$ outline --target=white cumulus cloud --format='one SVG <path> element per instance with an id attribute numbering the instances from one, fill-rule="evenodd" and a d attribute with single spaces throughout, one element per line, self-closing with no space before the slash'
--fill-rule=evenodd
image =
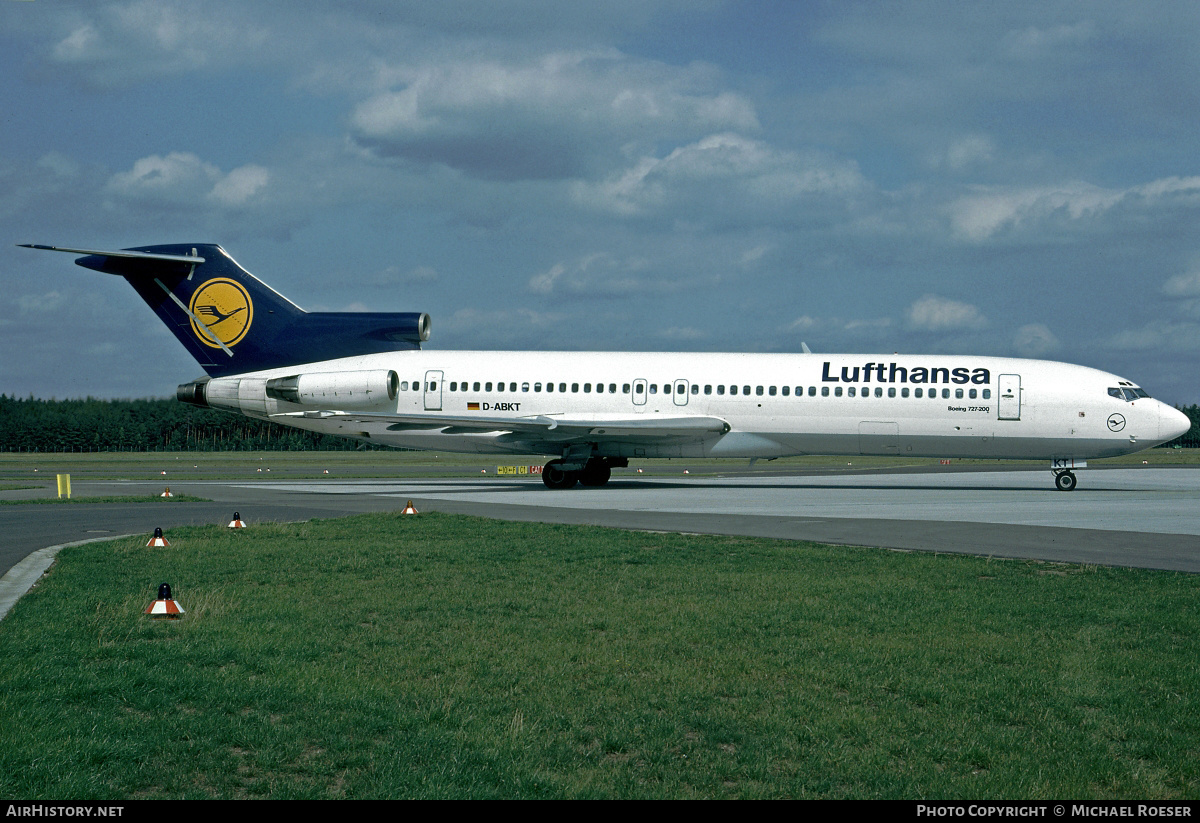
<path id="1" fill-rule="evenodd" d="M 452 59 L 386 70 L 389 87 L 360 102 L 350 116 L 354 140 L 377 154 L 424 163 L 439 163 L 479 177 L 505 180 L 570 178 L 610 165 L 631 141 L 679 140 L 722 129 L 757 130 L 758 122 L 754 107 L 746 98 L 717 86 L 711 71 L 695 67 L 677 67 L 627 56 L 614 48 L 545 54 L 533 59 Z"/>
<path id="2" fill-rule="evenodd" d="M 959 301 L 934 295 L 925 295 L 911 304 L 904 313 L 908 327 L 915 330 L 938 332 L 955 330 L 984 328 L 988 322 L 976 306 Z"/>
<path id="3" fill-rule="evenodd" d="M 263 190 L 268 184 L 270 177 L 268 170 L 255 164 L 248 164 L 224 173 L 216 166 L 189 152 L 172 152 L 166 155 L 152 155 L 138 159 L 130 170 L 112 175 L 107 184 L 108 193 L 131 203 L 175 204 L 181 206 L 192 206 L 201 200 L 208 200 L 222 206 L 236 207 L 244 205 Z"/>

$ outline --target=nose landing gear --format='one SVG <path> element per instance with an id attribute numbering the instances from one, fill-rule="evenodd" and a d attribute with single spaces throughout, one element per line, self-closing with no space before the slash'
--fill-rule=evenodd
<path id="1" fill-rule="evenodd" d="M 1073 491 L 1076 487 L 1077 479 L 1072 471 L 1067 470 L 1055 472 L 1055 484 L 1057 489 L 1061 491 Z"/>

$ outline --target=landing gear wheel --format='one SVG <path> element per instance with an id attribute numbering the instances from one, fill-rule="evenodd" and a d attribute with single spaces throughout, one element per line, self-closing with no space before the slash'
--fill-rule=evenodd
<path id="1" fill-rule="evenodd" d="M 575 471 L 569 471 L 562 469 L 562 460 L 552 460 L 543 467 L 542 478 L 544 483 L 547 488 L 558 490 L 572 489 L 578 481 L 580 473 Z"/>
<path id="2" fill-rule="evenodd" d="M 579 479 L 582 485 L 592 487 L 605 485 L 611 477 L 611 467 L 607 460 L 600 458 L 590 458 L 580 474 Z"/>
<path id="3" fill-rule="evenodd" d="M 1058 490 L 1063 491 L 1072 491 L 1076 488 L 1077 480 L 1074 474 L 1069 471 L 1065 471 L 1056 474 L 1055 480 L 1055 484 Z"/>

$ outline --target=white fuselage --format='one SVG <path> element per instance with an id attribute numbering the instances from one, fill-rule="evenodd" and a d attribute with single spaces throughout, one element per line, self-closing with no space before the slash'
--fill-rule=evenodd
<path id="1" fill-rule="evenodd" d="M 1187 417 L 1119 377 L 1095 369 L 1055 362 L 991 357 L 921 355 L 518 352 L 416 350 L 345 358 L 213 380 L 231 386 L 228 400 L 213 405 L 311 430 L 402 448 L 477 453 L 560 454 L 562 442 L 530 432 L 473 431 L 451 425 L 398 426 L 383 419 L 343 419 L 311 413 L 345 408 L 335 392 L 294 403 L 267 396 L 262 388 L 267 378 L 394 371 L 399 380 L 393 400 L 384 391 L 373 394 L 368 410 L 385 415 L 509 418 L 549 417 L 595 422 L 594 455 L 615 458 L 719 457 L 766 458 L 808 454 L 844 454 L 1081 460 L 1132 453 L 1175 438 L 1188 429 Z M 606 435 L 603 422 L 691 417 L 720 418 L 729 425 L 726 432 L 677 433 L 667 437 Z"/>

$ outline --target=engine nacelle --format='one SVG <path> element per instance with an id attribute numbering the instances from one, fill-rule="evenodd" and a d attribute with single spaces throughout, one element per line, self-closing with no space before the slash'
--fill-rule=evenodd
<path id="1" fill-rule="evenodd" d="M 274 411 L 267 406 L 272 401 L 333 410 L 362 409 L 376 407 L 396 399 L 399 382 L 397 372 L 381 370 L 303 374 L 270 379 L 258 378 L 203 378 L 177 387 L 177 400 L 203 408 L 217 408 L 257 416 L 266 416 Z"/>
<path id="2" fill-rule="evenodd" d="M 266 396 L 277 400 L 295 404 L 335 409 L 364 408 L 396 400 L 399 381 L 396 371 L 379 371 L 335 372 L 295 375 L 267 380 L 265 388 Z"/>

